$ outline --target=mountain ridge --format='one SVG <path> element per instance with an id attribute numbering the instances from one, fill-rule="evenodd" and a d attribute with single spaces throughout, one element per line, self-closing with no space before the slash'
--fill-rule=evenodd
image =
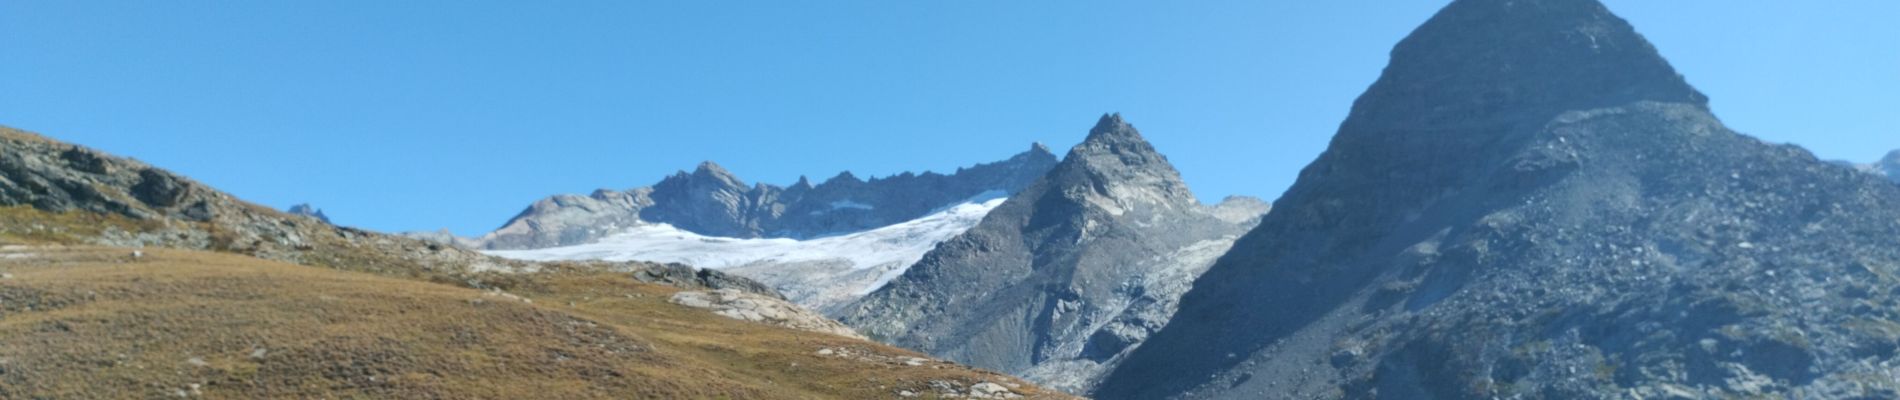
<path id="1" fill-rule="evenodd" d="M 907 221 L 990 190 L 1015 192 L 1055 164 L 1057 158 L 1038 142 L 1028 150 L 1001 161 L 961 168 L 949 175 L 927 172 L 920 174 L 907 172 L 865 181 L 846 171 L 815 185 L 803 176 L 788 188 L 763 183 L 750 185 L 711 161 L 703 162 L 691 172 L 678 171 L 652 186 L 620 191 L 601 189 L 588 196 L 557 195 L 536 202 L 496 231 L 464 243 L 489 250 L 519 250 L 585 244 L 640 223 L 665 223 L 702 235 L 739 238 L 808 238 L 861 231 Z"/>

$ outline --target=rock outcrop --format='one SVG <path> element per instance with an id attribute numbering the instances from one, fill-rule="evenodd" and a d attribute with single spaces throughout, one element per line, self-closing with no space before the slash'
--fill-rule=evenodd
<path id="1" fill-rule="evenodd" d="M 670 301 L 675 304 L 709 310 L 718 315 L 736 319 L 779 326 L 789 328 L 861 339 L 865 338 L 848 327 L 831 319 L 778 298 L 749 293 L 734 289 L 722 289 L 709 291 L 684 291 L 674 294 Z"/>
<path id="2" fill-rule="evenodd" d="M 1544 398 L 1891 398 L 1900 396 L 1896 288 L 1900 279 L 1900 186 L 1822 162 L 1799 147 L 1769 144 L 1729 130 L 1709 112 L 1706 101 L 1631 26 L 1594 0 L 1456 0 L 1396 46 L 1383 76 L 1356 103 L 1326 152 L 1307 167 L 1271 213 L 1196 282 L 1170 323 L 1129 356 L 1094 394 L 1103 399 Z"/>
<path id="3" fill-rule="evenodd" d="M 1201 206 L 1167 160 L 1118 115 L 1105 115 L 1082 143 L 1073 148 L 1054 169 L 989 213 L 977 226 L 940 245 L 887 286 L 846 307 L 840 319 L 877 339 L 977 366 L 1025 376 L 1044 385 L 1075 391 L 1087 390 L 1099 374 L 1166 322 L 1175 309 L 1176 297 L 1255 220 L 1244 213 L 1265 208 L 1259 200 L 1236 199 L 1221 207 Z"/>
<path id="4" fill-rule="evenodd" d="M 521 250 L 587 244 L 636 224 L 666 224 L 706 236 L 741 238 L 808 238 L 861 231 L 916 219 L 989 192 L 1016 193 L 1047 171 L 1058 161 L 1048 149 L 1036 143 L 1031 149 L 1003 161 L 964 168 L 948 175 L 931 172 L 902 174 L 865 181 L 846 171 L 816 186 L 804 178 L 789 187 L 747 183 L 715 163 L 705 161 L 692 172 L 680 171 L 651 186 L 624 191 L 600 190 L 588 196 L 561 195 L 538 201 L 497 230 L 473 241 L 481 248 L 495 250 Z"/>

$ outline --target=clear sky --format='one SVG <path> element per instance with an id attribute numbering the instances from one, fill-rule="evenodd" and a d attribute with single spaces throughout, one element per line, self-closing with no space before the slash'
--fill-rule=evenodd
<path id="1" fill-rule="evenodd" d="M 488 231 L 546 194 L 645 186 L 674 171 L 713 159 L 750 182 L 788 184 L 802 174 L 823 178 L 847 169 L 864 176 L 953 168 L 1005 158 L 1040 140 L 1061 151 L 1080 141 L 1100 113 L 1119 110 L 1177 165 L 1196 194 L 1209 201 L 1234 193 L 1274 199 L 1323 148 L 1357 95 L 1378 76 L 1391 46 L 1445 3 L 1413 0 L 1267 1 L 673 1 L 531 2 L 415 1 L 5 1 L 0 10 L 0 123 L 152 162 L 270 207 L 312 201 L 340 223 L 382 230 Z M 1635 24 L 1700 89 L 1730 126 L 1771 141 L 1800 143 L 1825 158 L 1873 161 L 1900 142 L 1900 0 L 1608 0 L 1610 7 Z"/>

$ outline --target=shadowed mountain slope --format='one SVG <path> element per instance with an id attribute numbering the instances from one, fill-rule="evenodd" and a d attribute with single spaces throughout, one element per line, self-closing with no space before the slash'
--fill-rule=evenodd
<path id="1" fill-rule="evenodd" d="M 1769 144 L 1728 130 L 1710 113 L 1704 97 L 1688 85 L 1630 25 L 1593 0 L 1458 0 L 1397 45 L 1385 73 L 1356 103 L 1326 152 L 1307 168 L 1270 215 L 1195 283 L 1172 321 L 1124 362 L 1094 394 L 1105 399 L 1202 398 L 1376 398 L 1409 399 L 1506 398 L 1888 398 L 1900 395 L 1893 367 L 1900 313 L 1894 292 L 1900 264 L 1900 186 L 1822 162 L 1798 147 Z"/>
<path id="2" fill-rule="evenodd" d="M 1216 207 L 1200 205 L 1168 161 L 1118 115 L 1104 115 L 1082 143 L 1073 148 L 1052 171 L 987 214 L 977 226 L 940 245 L 887 286 L 846 307 L 840 319 L 875 338 L 961 362 L 1030 377 L 1038 383 L 1080 392 L 1093 385 L 1100 374 L 1168 320 L 1178 294 L 1266 210 L 1264 202 L 1238 198 Z"/>

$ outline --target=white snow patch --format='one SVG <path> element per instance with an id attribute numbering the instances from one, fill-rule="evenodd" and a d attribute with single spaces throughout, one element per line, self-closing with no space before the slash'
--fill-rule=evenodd
<path id="1" fill-rule="evenodd" d="M 706 236 L 676 228 L 668 224 L 646 224 L 635 226 L 591 244 L 528 250 L 486 251 L 491 255 L 532 261 L 576 260 L 641 261 L 686 264 L 701 268 L 718 269 L 825 261 L 841 261 L 849 264 L 851 269 L 889 268 L 874 281 L 851 291 L 857 295 L 867 294 L 885 285 L 918 261 L 939 243 L 954 237 L 979 223 L 986 214 L 1004 201 L 1005 192 L 992 191 L 918 219 L 860 232 L 803 240 L 782 238 L 764 239 L 748 239 Z"/>

